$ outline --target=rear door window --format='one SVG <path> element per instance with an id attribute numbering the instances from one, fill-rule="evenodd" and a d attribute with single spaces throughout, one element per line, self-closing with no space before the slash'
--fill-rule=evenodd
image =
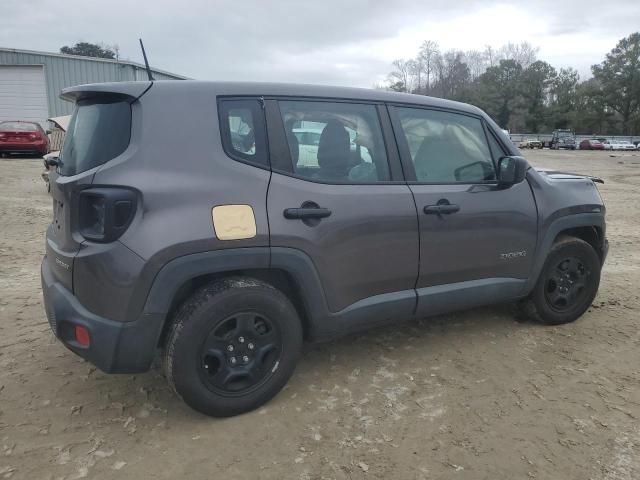
<path id="1" fill-rule="evenodd" d="M 326 183 L 346 183 L 351 184 L 384 182 L 390 179 L 389 167 L 379 119 L 375 105 L 318 101 L 288 101 L 282 100 L 279 104 L 292 161 L 294 174 L 304 178 Z"/>
<path id="2" fill-rule="evenodd" d="M 103 164 L 121 154 L 129 145 L 131 133 L 131 106 L 127 101 L 120 99 L 89 99 L 78 101 L 67 131 L 60 159 L 62 163 L 59 169 L 60 174 L 68 176 L 77 174 Z"/>

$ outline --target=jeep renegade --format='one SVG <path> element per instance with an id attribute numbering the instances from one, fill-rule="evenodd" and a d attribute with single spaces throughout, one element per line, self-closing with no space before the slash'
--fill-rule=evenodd
<path id="1" fill-rule="evenodd" d="M 161 81 L 84 85 L 64 90 L 61 97 L 76 104 L 60 158 L 50 160 L 53 220 L 47 231 L 42 280 L 46 313 L 53 332 L 64 345 L 105 372 L 132 373 L 149 370 L 155 358 L 161 358 L 169 384 L 189 406 L 211 416 L 229 416 L 255 409 L 277 394 L 291 376 L 305 340 L 325 339 L 379 325 L 501 302 L 517 302 L 527 316 L 549 325 L 573 321 L 584 313 L 596 295 L 608 245 L 605 235 L 605 208 L 592 177 L 531 168 L 510 140 L 486 114 L 474 106 L 428 97 L 361 89 L 278 84 Z"/>

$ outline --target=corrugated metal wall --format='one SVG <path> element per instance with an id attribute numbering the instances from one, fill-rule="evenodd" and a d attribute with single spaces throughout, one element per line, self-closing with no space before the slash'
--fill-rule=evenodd
<path id="1" fill-rule="evenodd" d="M 49 109 L 49 117 L 71 114 L 72 104 L 59 98 L 60 91 L 64 88 L 81 84 L 120 81 L 145 80 L 147 77 L 144 69 L 129 63 L 119 63 L 115 61 L 95 61 L 84 57 L 62 56 L 0 49 L 0 65 L 44 65 Z M 183 79 L 184 77 L 156 71 L 152 69 L 155 80 Z"/>

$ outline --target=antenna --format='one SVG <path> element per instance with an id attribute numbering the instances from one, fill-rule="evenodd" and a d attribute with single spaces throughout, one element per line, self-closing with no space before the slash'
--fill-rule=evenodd
<path id="1" fill-rule="evenodd" d="M 148 61 L 142 39 L 138 39 L 141 47 L 147 73 L 149 82 L 150 81 L 154 81 L 150 67 Z"/>

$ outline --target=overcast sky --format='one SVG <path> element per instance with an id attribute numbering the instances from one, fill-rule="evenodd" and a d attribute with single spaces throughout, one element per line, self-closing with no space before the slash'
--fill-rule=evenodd
<path id="1" fill-rule="evenodd" d="M 527 41 L 540 48 L 539 57 L 557 67 L 574 66 L 584 78 L 590 75 L 590 64 L 599 63 L 620 38 L 640 29 L 640 0 L 579 1 L 567 0 L 534 0 L 523 2 L 444 0 L 399 0 L 377 1 L 354 0 L 182 0 L 0 0 L 0 47 L 58 52 L 61 46 L 83 41 L 119 45 L 121 57 L 143 62 L 136 39 L 142 36 L 152 66 L 201 80 L 243 80 L 301 82 L 369 87 L 384 80 L 394 59 L 414 57 L 421 42 L 426 39 L 434 40 L 444 49 L 483 49 L 485 45 L 499 46 L 507 42 Z"/>

